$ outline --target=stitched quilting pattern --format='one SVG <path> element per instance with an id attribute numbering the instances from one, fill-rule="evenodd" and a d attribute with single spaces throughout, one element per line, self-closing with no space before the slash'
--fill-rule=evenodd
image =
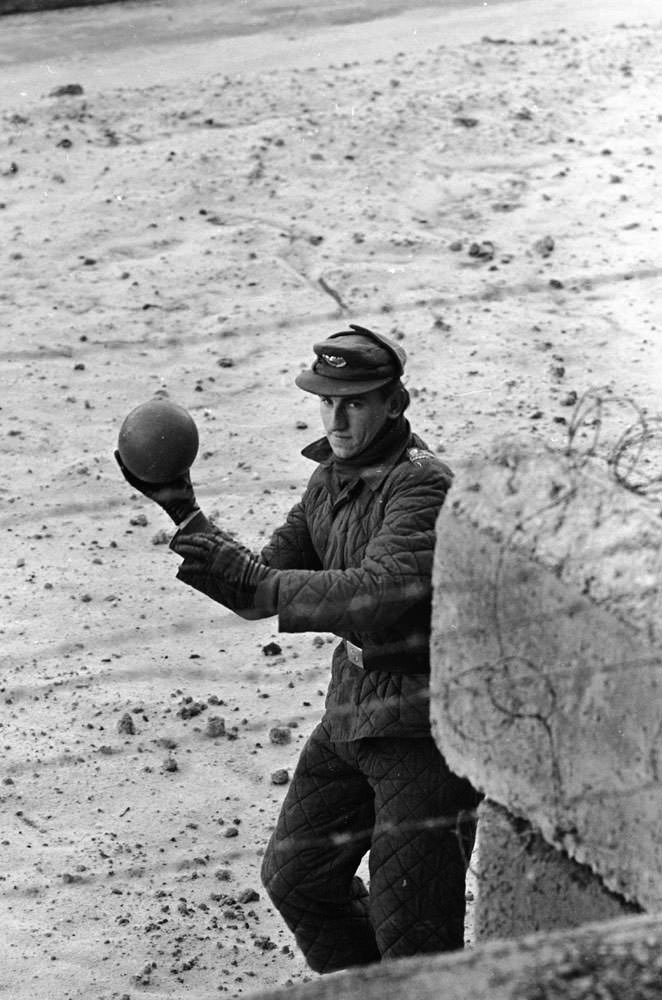
<path id="1" fill-rule="evenodd" d="M 450 773 L 432 739 L 369 739 L 340 744 L 332 742 L 321 725 L 305 746 L 264 859 L 262 877 L 269 894 L 293 932 L 312 969 L 323 972 L 414 953 L 455 949 L 462 946 L 464 911 L 464 873 L 473 842 L 474 822 L 464 823 L 462 840 L 458 835 L 456 813 L 475 807 L 476 795 L 469 784 Z M 367 889 L 354 874 L 366 851 L 370 850 L 370 885 Z"/>

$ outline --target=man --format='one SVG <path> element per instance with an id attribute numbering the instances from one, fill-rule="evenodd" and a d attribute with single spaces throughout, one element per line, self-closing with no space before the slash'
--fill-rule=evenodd
<path id="1" fill-rule="evenodd" d="M 477 792 L 449 769 L 431 737 L 429 715 L 429 649 L 432 567 L 436 520 L 453 475 L 411 430 L 404 414 L 410 398 L 401 381 L 406 357 L 402 348 L 385 337 L 354 324 L 314 346 L 315 363 L 294 380 L 300 388 L 318 396 L 325 435 L 302 452 L 317 464 L 304 493 L 258 558 L 213 525 L 198 508 L 188 476 L 163 488 L 128 480 L 162 505 L 180 527 L 170 546 L 183 558 L 177 577 L 248 619 L 277 615 L 281 632 L 328 631 L 338 635 L 323 718 L 305 745 L 264 858 L 261 877 L 272 900 L 294 934 L 311 968 L 320 973 L 407 955 L 456 949 L 463 947 L 466 869 L 474 841 Z M 367 889 L 355 872 L 368 851 L 371 886 Z"/>

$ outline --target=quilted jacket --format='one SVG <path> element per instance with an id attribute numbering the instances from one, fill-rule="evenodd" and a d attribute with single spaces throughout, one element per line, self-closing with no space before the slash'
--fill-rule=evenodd
<path id="1" fill-rule="evenodd" d="M 394 446 L 373 464 L 357 469 L 348 482 L 340 482 L 329 443 L 323 438 L 304 449 L 303 454 L 318 464 L 301 499 L 291 510 L 284 525 L 275 531 L 261 555 L 265 563 L 284 572 L 280 574 L 278 604 L 279 630 L 284 632 L 329 631 L 363 649 L 363 668 L 349 661 L 344 641 L 335 649 L 323 723 L 331 739 L 340 741 L 383 736 L 417 737 L 429 735 L 429 645 L 431 602 L 431 579 L 436 520 L 453 477 L 449 468 L 428 451 L 423 441 L 410 431 L 408 423 L 403 420 L 404 432 Z"/>

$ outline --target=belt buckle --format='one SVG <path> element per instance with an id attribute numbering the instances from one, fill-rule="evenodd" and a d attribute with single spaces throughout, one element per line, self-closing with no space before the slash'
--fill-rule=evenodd
<path id="1" fill-rule="evenodd" d="M 353 665 L 363 668 L 363 656 L 361 648 L 347 640 L 345 640 L 346 653 L 349 660 Z"/>

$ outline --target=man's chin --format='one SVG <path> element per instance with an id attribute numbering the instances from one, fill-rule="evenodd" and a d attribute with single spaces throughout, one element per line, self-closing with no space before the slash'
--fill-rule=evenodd
<path id="1" fill-rule="evenodd" d="M 329 443 L 334 456 L 343 459 L 348 459 L 353 457 L 357 453 L 357 449 L 350 442 L 338 441 L 331 439 Z"/>

